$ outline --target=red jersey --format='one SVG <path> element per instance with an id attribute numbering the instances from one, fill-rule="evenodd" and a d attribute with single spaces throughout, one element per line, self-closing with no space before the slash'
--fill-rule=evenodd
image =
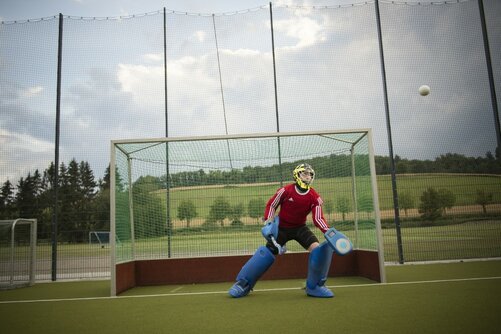
<path id="1" fill-rule="evenodd" d="M 324 233 L 330 228 L 324 218 L 321 206 L 323 202 L 318 193 L 311 187 L 304 193 L 299 192 L 294 184 L 289 184 L 277 190 L 277 192 L 271 197 L 267 203 L 264 215 L 265 220 L 267 220 L 274 217 L 276 209 L 280 206 L 280 210 L 278 215 L 280 220 L 280 226 L 287 228 L 305 225 L 307 217 L 310 212 L 312 213 L 313 223 Z"/>

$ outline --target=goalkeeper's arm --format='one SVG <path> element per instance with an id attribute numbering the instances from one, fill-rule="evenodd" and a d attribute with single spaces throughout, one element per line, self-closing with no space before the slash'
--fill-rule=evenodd
<path id="1" fill-rule="evenodd" d="M 318 203 L 318 204 L 314 206 L 312 210 L 312 214 L 313 222 L 317 228 L 318 228 L 325 234 L 329 228 L 329 226 L 327 222 L 324 217 L 322 207 L 320 203 Z"/>

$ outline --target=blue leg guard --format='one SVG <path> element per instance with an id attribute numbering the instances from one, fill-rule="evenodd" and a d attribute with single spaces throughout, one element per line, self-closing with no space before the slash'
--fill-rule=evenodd
<path id="1" fill-rule="evenodd" d="M 308 274 L 306 285 L 306 292 L 308 296 L 316 297 L 329 298 L 334 296 L 333 292 L 331 291 L 324 285 L 326 281 L 332 258 L 333 250 L 331 246 L 326 242 L 323 242 L 320 246 L 314 249 L 309 255 Z"/>
<path id="2" fill-rule="evenodd" d="M 251 291 L 258 280 L 269 268 L 275 262 L 275 257 L 271 251 L 265 246 L 261 246 L 242 268 L 236 278 L 237 282 L 230 288 L 229 292 L 230 296 L 237 298 L 245 296 Z"/>

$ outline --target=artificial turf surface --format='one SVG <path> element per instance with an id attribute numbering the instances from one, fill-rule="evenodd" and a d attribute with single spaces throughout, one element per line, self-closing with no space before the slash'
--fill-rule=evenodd
<path id="1" fill-rule="evenodd" d="M 388 284 L 378 284 L 359 277 L 330 278 L 327 285 L 332 286 L 337 297 L 331 299 L 319 299 L 306 297 L 302 287 L 304 280 L 264 281 L 257 283 L 254 292 L 245 298 L 231 299 L 226 292 L 231 283 L 172 286 L 140 287 L 128 291 L 115 298 L 109 298 L 109 281 L 42 283 L 32 287 L 0 292 L 0 332 L 5 333 L 215 333 L 264 333 L 268 332 L 313 333 L 501 333 L 501 260 L 444 264 L 392 266 L 386 267 Z M 7 300 L 25 301 L 12 303 Z"/>

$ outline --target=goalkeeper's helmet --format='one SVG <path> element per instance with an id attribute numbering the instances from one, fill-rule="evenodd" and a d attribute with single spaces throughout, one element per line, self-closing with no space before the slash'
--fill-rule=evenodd
<path id="1" fill-rule="evenodd" d="M 296 167 L 293 172 L 293 176 L 297 186 L 302 189 L 306 190 L 310 188 L 310 186 L 314 179 L 315 173 L 313 169 L 309 164 L 304 163 L 297 166 Z"/>

